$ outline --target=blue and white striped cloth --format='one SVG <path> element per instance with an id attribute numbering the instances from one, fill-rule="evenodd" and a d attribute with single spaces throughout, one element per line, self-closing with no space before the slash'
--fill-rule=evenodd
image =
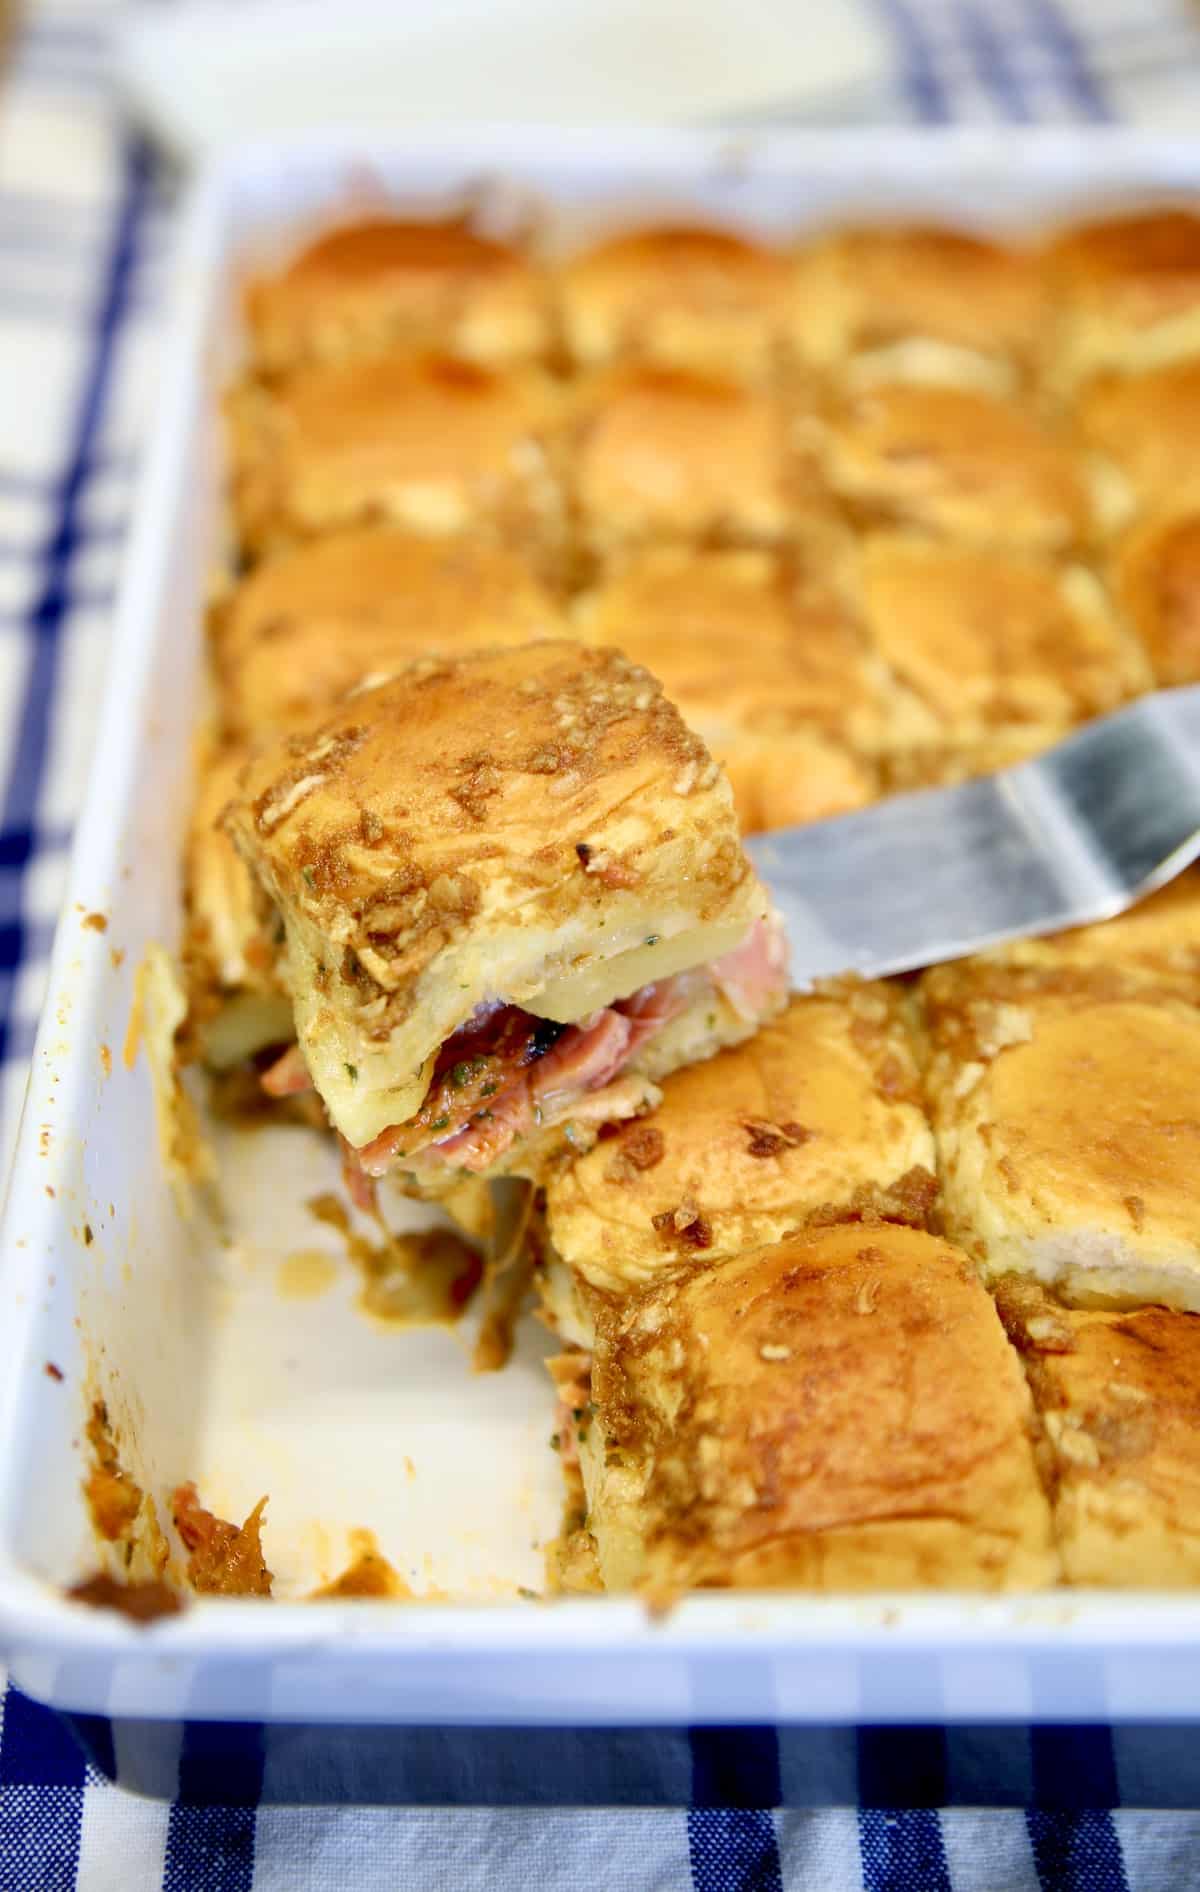
<path id="1" fill-rule="evenodd" d="M 156 315 L 171 200 L 148 152 L 125 127 L 105 75 L 106 0 L 47 0 L 33 8 L 0 87 L 0 1127 L 0 1164 L 6 1164 L 32 1042 L 73 820 L 83 789 L 142 420 L 153 402 Z M 1200 1886 L 1200 1817 L 1123 1811 L 1083 1813 L 821 1811 L 561 1812 L 171 1806 L 132 1799 L 89 1770 L 65 1727 L 0 1678 L 0 1892 L 343 1892 L 503 1892 L 599 1885 L 609 1892 L 1184 1892 Z M 879 80 L 827 101 L 821 120 L 1069 122 L 1119 120 L 1200 132 L 1200 16 L 1169 0 L 873 0 Z"/>

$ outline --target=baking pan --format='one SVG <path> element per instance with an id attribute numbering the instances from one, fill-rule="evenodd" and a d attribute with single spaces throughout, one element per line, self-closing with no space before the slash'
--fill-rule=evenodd
<path id="1" fill-rule="evenodd" d="M 560 1505 L 551 1395 L 533 1322 L 505 1373 L 473 1377 L 463 1330 L 382 1328 L 359 1313 L 350 1269 L 317 1300 L 280 1293 L 280 1259 L 319 1240 L 302 1201 L 334 1177 L 330 1152 L 298 1131 L 236 1132 L 224 1150 L 235 1206 L 232 1243 L 176 1204 L 159 1156 L 145 1053 L 125 1058 L 138 964 L 179 937 L 179 854 L 202 691 L 202 606 L 223 538 L 215 396 L 236 355 L 236 281 L 315 218 L 370 197 L 435 211 L 470 200 L 497 224 L 537 222 L 551 245 L 639 216 L 692 212 L 778 236 L 837 219 L 922 216 L 1002 229 L 1200 189 L 1200 142 L 1107 131 L 767 135 L 452 132 L 380 142 L 342 134 L 245 148 L 198 181 L 185 219 L 156 414 L 118 614 L 112 669 L 13 1172 L 0 1258 L 0 1644 L 19 1688 L 72 1719 L 98 1766 L 140 1791 L 199 1799 L 741 1803 L 1039 1801 L 1045 1804 L 1197 1803 L 1193 1722 L 1200 1718 L 1200 1597 L 1065 1591 L 1023 1598 L 698 1595 L 659 1621 L 630 1599 L 530 1600 Z M 159 1499 L 186 1478 L 221 1515 L 240 1517 L 266 1491 L 277 1601 L 202 1600 L 147 1630 L 67 1601 L 63 1589 L 96 1564 L 82 1492 L 88 1401 L 106 1398 L 132 1475 Z M 359 1526 L 373 1529 L 416 1600 L 316 1605 L 299 1600 Z"/>

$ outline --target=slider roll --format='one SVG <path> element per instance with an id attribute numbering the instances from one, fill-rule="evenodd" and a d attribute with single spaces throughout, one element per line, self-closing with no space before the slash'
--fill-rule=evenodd
<path id="1" fill-rule="evenodd" d="M 730 792 L 718 769 L 648 674 L 613 652 L 548 641 L 516 649 L 425 659 L 348 699 L 338 714 L 259 753 L 247 766 L 225 820 L 238 848 L 279 911 L 287 941 L 280 972 L 295 1004 L 298 1074 L 310 1076 L 340 1134 L 370 1176 L 399 1170 L 435 1192 L 458 1173 L 538 1172 L 553 1147 L 593 1137 L 599 1124 L 642 1110 L 667 1072 L 747 1036 L 785 1001 L 782 936 L 739 843 Z"/>

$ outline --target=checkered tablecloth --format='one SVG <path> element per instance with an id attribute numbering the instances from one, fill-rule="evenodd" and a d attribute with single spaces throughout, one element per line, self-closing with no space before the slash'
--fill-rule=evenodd
<path id="1" fill-rule="evenodd" d="M 0 79 L 0 1162 L 6 1166 L 32 1042 L 73 820 L 84 788 L 142 420 L 153 406 L 156 328 L 172 196 L 151 155 L 123 123 L 105 68 L 106 5 L 89 0 L 49 0 L 33 8 Z M 91 1773 L 63 1725 L 10 1688 L 0 1696 L 0 1892 L 296 1892 L 353 1886 L 356 1892 L 502 1892 L 598 1886 L 612 1892 L 1027 1892 L 1181 1892 L 1200 1887 L 1200 1817 L 1138 1813 L 630 1812 L 462 1811 L 175 1807 L 132 1799 Z M 1200 133 L 1200 14 L 1166 0 L 875 0 L 865 30 L 878 38 L 878 79 L 826 101 L 822 121 L 1077 121 L 1120 119 Z"/>

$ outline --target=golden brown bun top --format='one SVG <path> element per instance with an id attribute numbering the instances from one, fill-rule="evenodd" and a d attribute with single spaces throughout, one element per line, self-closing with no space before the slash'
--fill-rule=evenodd
<path id="1" fill-rule="evenodd" d="M 878 533 L 868 536 L 863 551 L 864 606 L 871 632 L 882 655 L 950 732 L 975 735 L 998 725 L 1033 723 L 1064 724 L 1110 710 L 1151 681 L 1137 650 L 1116 628 L 1097 580 L 1079 567 L 1067 572 L 1047 559 L 998 549 L 952 545 L 910 534 Z"/>
<path id="2" fill-rule="evenodd" d="M 1200 1209 L 1193 1189 L 1200 1148 L 1200 1017 L 1133 1001 L 1106 1007 L 1103 1013 L 1066 1011 L 1038 1020 L 1033 1043 L 999 1060 L 990 1083 L 990 1108 L 996 1120 L 1021 1126 L 1020 1150 L 1012 1156 L 1018 1183 L 1049 1204 L 1054 1190 L 1084 1218 L 1100 1227 L 1123 1202 L 1134 1234 L 1151 1221 L 1156 1229 L 1193 1242 L 1200 1236 Z"/>
<path id="3" fill-rule="evenodd" d="M 1168 982 L 1180 980 L 1182 993 L 1200 992 L 1200 872 L 1190 870 L 1115 919 L 1064 931 L 1023 945 L 1019 950 L 1024 958 L 1115 967 L 1124 966 Z"/>
<path id="4" fill-rule="evenodd" d="M 835 234 L 802 257 L 798 289 L 802 304 L 810 297 L 832 306 L 799 310 L 799 327 L 835 325 L 842 349 L 867 348 L 907 336 L 926 337 L 959 346 L 1029 355 L 1035 346 L 1045 308 L 1045 287 L 1032 254 L 960 231 L 929 226 L 850 229 Z"/>
<path id="5" fill-rule="evenodd" d="M 293 367 L 307 358 L 351 351 L 357 344 L 392 341 L 445 342 L 467 316 L 489 314 L 493 329 L 478 336 L 485 353 L 498 360 L 532 354 L 545 343 L 545 320 L 535 271 L 517 249 L 479 233 L 466 217 L 441 221 L 409 221 L 381 216 L 336 227 L 309 244 L 284 270 L 249 283 L 246 294 L 246 314 L 264 367 L 275 370 Z M 455 341 L 471 340 L 459 331 Z"/>
<path id="6" fill-rule="evenodd" d="M 878 787 L 875 766 L 830 737 L 810 728 L 800 728 L 768 736 L 753 732 L 712 741 L 709 746 L 729 778 L 742 834 L 747 835 L 818 820 L 861 808 L 876 798 Z"/>
<path id="7" fill-rule="evenodd" d="M 226 713 L 233 727 L 264 733 L 333 704 L 342 693 L 370 673 L 395 669 L 424 653 L 491 644 L 525 643 L 561 633 L 559 611 L 525 563 L 514 553 L 494 544 L 422 538 L 396 531 L 369 528 L 329 535 L 262 565 L 238 585 L 219 616 L 216 655 Z"/>
<path id="8" fill-rule="evenodd" d="M 1114 1310 L 1068 1308 L 1039 1283 L 1022 1275 L 1001 1276 L 992 1289 L 999 1313 L 1013 1344 L 1029 1359 L 1032 1382 L 1039 1411 L 1075 1407 L 1085 1424 L 1088 1405 L 1142 1404 L 1121 1391 L 1121 1382 L 1167 1408 L 1183 1406 L 1195 1431 L 1191 1452 L 1200 1469 L 1200 1315 L 1154 1307 Z M 1134 1441 L 1112 1440 L 1116 1448 Z"/>
<path id="9" fill-rule="evenodd" d="M 798 1568 L 811 1580 L 812 1535 L 890 1523 L 906 1537 L 923 1522 L 949 1518 L 987 1534 L 996 1582 L 1004 1581 L 1015 1539 L 1026 1532 L 1042 1561 L 1047 1549 L 1047 1510 L 1034 1471 L 1029 1392 L 990 1300 L 964 1254 L 927 1233 L 899 1227 L 842 1225 L 803 1234 L 714 1267 L 682 1271 L 600 1311 L 592 1391 L 610 1451 L 649 1465 L 644 1503 L 651 1583 L 785 1584 Z M 934 1532 L 918 1581 L 953 1583 L 968 1555 Z M 913 1577 L 911 1554 L 899 1566 Z M 886 1553 L 877 1576 L 887 1582 Z"/>
<path id="10" fill-rule="evenodd" d="M 1177 904 L 1184 897 L 1169 890 L 1147 902 L 1140 914 L 1145 929 L 1140 955 L 1127 931 L 1136 915 L 1009 948 L 930 969 L 921 975 L 918 991 L 921 1018 L 934 1049 L 946 1051 L 962 1062 L 988 1061 L 1009 1048 L 1028 1043 L 1036 1014 L 1085 1020 L 1090 1012 L 1104 1026 L 1109 1008 L 1136 1003 L 1186 1009 L 1197 989 L 1191 962 L 1181 958 L 1174 964 L 1167 943 L 1176 928 L 1190 941 L 1192 922 L 1189 900 L 1186 920 Z M 1112 953 L 1103 949 L 1103 934 L 1109 930 L 1115 934 Z M 1066 951 L 1058 952 L 1057 941 L 1066 942 Z M 1072 955 L 1072 940 L 1083 945 Z M 1166 897 L 1168 906 L 1154 909 Z"/>
<path id="11" fill-rule="evenodd" d="M 339 457 L 358 451 L 386 454 L 388 468 L 397 477 L 434 477 L 474 473 L 504 465 L 514 441 L 545 424 L 554 412 L 553 390 L 536 370 L 495 372 L 460 359 L 431 354 L 313 366 L 295 377 L 270 398 L 297 456 Z"/>
<path id="12" fill-rule="evenodd" d="M 973 1087 L 962 1082 L 963 1066 L 980 1067 L 989 1131 L 988 1158 L 1000 1167 L 1002 1202 L 1035 1201 L 1044 1227 L 1110 1229 L 1135 1245 L 1141 1234 L 1167 1245 L 1200 1241 L 1200 1205 L 1193 1183 L 1200 1156 L 1200 1014 L 1175 985 L 1133 968 L 992 966 L 938 968 L 922 981 L 922 995 L 936 1053 L 930 1075 L 931 1088 L 952 1115 Z"/>
<path id="13" fill-rule="evenodd" d="M 908 519 L 956 538 L 1059 551 L 1087 537 L 1091 524 L 1091 499 L 1080 463 L 1067 445 L 1017 404 L 963 388 L 896 382 L 864 389 L 835 410 L 826 433 L 827 470 L 836 489 L 868 512 Z"/>
<path id="14" fill-rule="evenodd" d="M 744 365 L 738 355 L 753 354 L 757 369 L 766 365 L 766 355 L 781 323 L 790 280 L 788 265 L 780 254 L 735 234 L 709 226 L 663 225 L 621 233 L 568 260 L 560 279 L 568 347 L 578 360 L 591 363 L 624 354 L 711 366 L 723 363 L 741 378 Z"/>
<path id="15" fill-rule="evenodd" d="M 387 682 L 348 698 L 338 715 L 255 756 L 229 817 L 235 836 L 278 900 L 328 940 L 352 951 L 384 992 L 406 995 L 418 973 L 449 944 L 494 926 L 538 930 L 593 908 L 599 930 L 659 899 L 673 913 L 682 907 L 699 923 L 730 913 L 731 898 L 755 884 L 737 838 L 729 792 L 709 758 L 652 678 L 614 652 L 546 641 L 518 648 L 420 660 Z"/>
<path id="16" fill-rule="evenodd" d="M 568 283 L 593 289 L 634 278 L 640 294 L 652 299 L 657 289 L 667 296 L 686 292 L 721 302 L 756 283 L 775 290 L 786 280 L 786 266 L 780 254 L 739 234 L 710 225 L 662 224 L 621 232 L 572 257 L 563 272 Z"/>
<path id="17" fill-rule="evenodd" d="M 659 676 L 669 696 L 711 744 L 736 731 L 782 732 L 799 722 L 812 722 L 870 745 L 879 743 L 885 728 L 886 706 L 879 678 L 871 668 L 847 615 L 831 603 L 808 603 L 797 596 L 786 567 L 766 552 L 690 552 L 666 548 L 644 553 L 579 602 L 575 620 L 588 642 L 615 645 Z"/>
<path id="18" fill-rule="evenodd" d="M 1134 375 L 1101 377 L 1082 394 L 1077 412 L 1081 436 L 1088 445 L 1109 457 L 1127 476 L 1142 507 L 1173 507 L 1200 494 L 1200 361 L 1182 361 Z"/>
<path id="19" fill-rule="evenodd" d="M 1001 729 L 965 739 L 947 735 L 942 741 L 919 745 L 885 755 L 880 761 L 880 781 L 884 793 L 903 793 L 923 788 L 957 786 L 968 780 L 1005 769 L 1032 758 L 1060 739 L 1058 730 L 1048 725 L 1005 726 Z"/>
<path id="20" fill-rule="evenodd" d="M 1112 1545 L 1088 1543 L 1102 1519 L 1093 1509 L 1074 1509 L 1071 1498 L 1081 1485 L 1107 1487 L 1119 1511 L 1105 1530 L 1125 1539 L 1135 1567 L 1134 1580 L 1147 1585 L 1177 1577 L 1179 1552 L 1184 1549 L 1195 1571 L 1195 1536 L 1200 1523 L 1200 1315 L 1151 1307 L 1116 1312 L 1065 1309 L 1035 1282 L 1009 1275 L 995 1284 L 997 1306 L 1012 1340 L 1025 1356 L 1028 1376 L 1053 1457 L 1070 1570 L 1071 1552 L 1088 1566 L 1076 1580 L 1111 1581 L 1114 1576 Z M 1185 1545 L 1160 1547 L 1153 1525 L 1155 1512 L 1163 1515 L 1167 1533 L 1183 1533 Z"/>
<path id="21" fill-rule="evenodd" d="M 558 415 L 561 395 L 540 371 L 529 367 L 496 372 L 456 357 L 396 355 L 309 365 L 272 390 L 244 384 L 227 401 L 236 521 L 246 542 L 258 549 L 365 519 L 388 518 L 425 534 L 448 535 L 503 527 L 512 543 L 536 537 L 556 508 L 540 444 Z"/>
<path id="22" fill-rule="evenodd" d="M 1165 687 L 1200 681 L 1200 508 L 1152 518 L 1131 529 L 1118 549 L 1112 573 L 1117 603 L 1146 648 L 1157 682 Z"/>
<path id="23" fill-rule="evenodd" d="M 573 397 L 576 425 L 572 454 L 574 491 L 586 522 L 605 532 L 663 536 L 710 535 L 781 538 L 793 525 L 787 485 L 786 444 L 781 411 L 766 395 L 724 379 L 663 369 L 630 367 L 599 372 L 578 382 Z"/>
<path id="24" fill-rule="evenodd" d="M 1200 299 L 1200 217 L 1184 209 L 1168 208 L 1121 216 L 1074 227 L 1058 235 L 1046 252 L 1058 292 L 1096 302 L 1111 310 L 1115 305 L 1126 322 L 1148 324 Z"/>
<path id="25" fill-rule="evenodd" d="M 746 1043 L 668 1079 L 659 1108 L 575 1162 L 547 1191 L 548 1226 L 557 1254 L 593 1285 L 615 1289 L 651 1279 L 690 1255 L 707 1262 L 792 1231 L 813 1214 L 851 1211 L 925 1222 L 936 1194 L 933 1143 L 919 1101 L 919 1082 L 896 991 L 884 985 L 863 985 L 817 997 L 794 997 L 787 1010 Z"/>
<path id="26" fill-rule="evenodd" d="M 658 547 L 629 557 L 617 574 L 577 599 L 572 622 L 587 643 L 613 645 L 650 669 L 729 775 L 743 834 L 813 820 L 861 807 L 875 795 L 875 775 L 867 755 L 908 728 L 910 708 L 866 651 L 847 611 L 831 597 L 805 592 L 786 561 L 763 551 L 693 551 L 677 547 Z"/>
<path id="27" fill-rule="evenodd" d="M 517 251 L 476 231 L 465 218 L 442 221 L 409 221 L 380 217 L 337 227 L 315 240 L 282 273 L 282 279 L 293 287 L 310 286 L 316 294 L 327 284 L 368 280 L 373 282 L 391 272 L 417 275 L 488 274 L 522 265 Z"/>

